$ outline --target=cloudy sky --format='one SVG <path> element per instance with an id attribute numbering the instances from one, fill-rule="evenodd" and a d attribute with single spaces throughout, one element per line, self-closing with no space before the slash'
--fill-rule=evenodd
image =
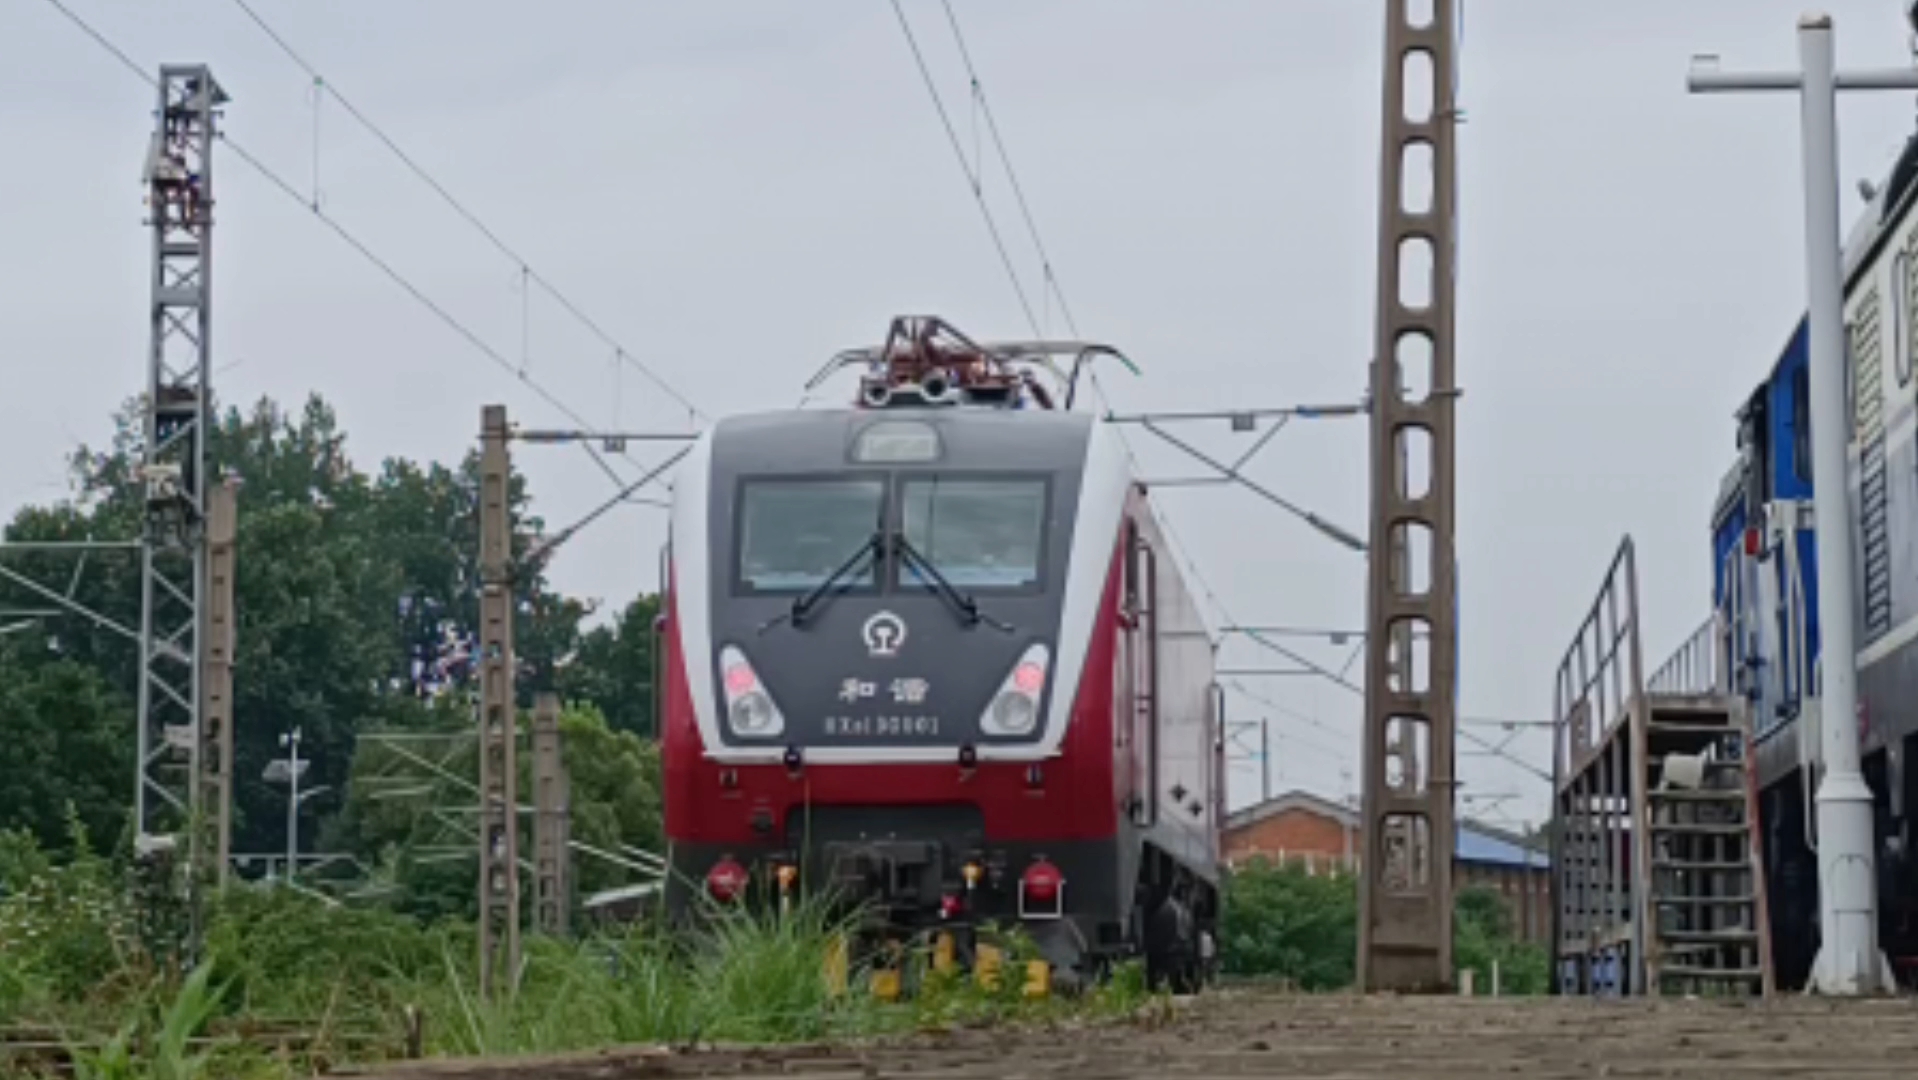
<path id="1" fill-rule="evenodd" d="M 642 364 L 708 416 L 787 406 L 833 350 L 876 340 L 894 313 L 940 313 L 978 337 L 1025 336 L 1025 316 L 887 0 L 510 3 L 488 0 L 333 3 L 251 0 L 285 40 L 631 357 L 627 364 L 501 252 L 330 98 L 230 0 L 64 0 L 141 65 L 207 61 L 232 97 L 224 124 L 238 143 L 334 218 L 548 392 L 597 426 L 682 431 L 693 417 L 640 371 Z M 1792 67 L 1800 2 L 1777 0 L 1477 0 L 1466 11 L 1462 82 L 1459 475 L 1463 704 L 1472 732 L 1543 770 L 1550 738 L 1479 722 L 1546 720 L 1554 667 L 1622 534 L 1637 540 L 1650 664 L 1708 614 L 1708 505 L 1733 452 L 1732 412 L 1775 356 L 1803 305 L 1796 105 L 1787 97 L 1689 97 L 1683 86 L 1689 55 L 1716 50 L 1729 67 Z M 963 36 L 1080 332 L 1125 348 L 1145 373 L 1105 381 L 1119 411 L 1357 401 L 1371 344 L 1382 4 L 1338 0 L 957 0 Z M 152 92 L 45 0 L 6 0 L 0 31 L 0 126 L 11 144 L 0 187 L 15 255 L 0 271 L 0 336 L 14 357 L 0 442 L 0 510 L 63 494 L 62 455 L 78 441 L 104 442 L 111 409 L 142 385 L 149 266 L 139 180 Z M 431 314 L 281 190 L 227 152 L 218 159 L 217 387 L 226 402 L 322 394 L 339 409 L 357 459 L 458 456 L 474 439 L 481 404 L 502 401 L 526 424 L 566 424 L 558 410 Z M 1199 487 L 1160 497 L 1210 591 L 1210 621 L 1356 629 L 1364 619 L 1362 560 L 1243 490 Z M 1325 679 L 1244 678 L 1235 718 L 1272 720 L 1274 786 L 1349 791 L 1357 754 L 1358 699 Z M 903 6 L 942 96 L 1041 322 L 1064 332 L 999 158 L 977 119 L 953 31 L 930 0 Z M 1250 471 L 1262 484 L 1362 535 L 1366 524 L 1363 421 L 1301 421 L 1278 435 Z M 554 569 L 561 586 L 616 603 L 654 584 L 663 516 L 633 507 L 584 533 Z M 1847 95 L 1840 122 L 1846 182 L 1882 173 L 1913 124 L 1909 94 Z M 549 520 L 570 521 L 610 493 L 610 482 L 575 451 L 529 447 L 518 452 Z M 1834 1 L 1841 65 L 1907 64 L 1910 34 L 1893 0 Z M 1465 807 L 1505 821 L 1540 817 L 1547 786 L 1520 766 L 1462 748 Z M 1195 475 L 1175 451 L 1133 432 L 1148 477 Z M 1307 637 L 1285 641 L 1314 663 L 1343 668 L 1350 649 Z M 1218 455 L 1246 442 L 1217 423 L 1178 431 Z M 1221 654 L 1232 667 L 1291 666 L 1241 640 Z M 1234 805 L 1257 796 L 1257 765 L 1234 770 Z"/>

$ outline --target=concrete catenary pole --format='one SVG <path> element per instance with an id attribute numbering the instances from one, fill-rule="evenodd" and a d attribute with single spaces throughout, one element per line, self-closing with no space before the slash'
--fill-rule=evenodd
<path id="1" fill-rule="evenodd" d="M 198 867 L 209 874 L 213 890 L 223 892 L 228 882 L 231 845 L 233 734 L 233 673 L 236 643 L 237 505 L 240 480 L 230 477 L 207 492 L 206 563 L 206 600 L 201 644 L 202 654 L 200 758 L 196 778 L 201 828 L 206 830 L 196 850 L 203 853 Z"/>
<path id="2" fill-rule="evenodd" d="M 1362 835 L 1357 982 L 1363 991 L 1443 991 L 1452 985 L 1452 892 L 1456 675 L 1454 521 L 1456 86 L 1457 9 L 1453 0 L 1436 0 L 1415 13 L 1407 0 L 1388 0 L 1384 66 L 1376 337 L 1371 371 L 1371 504 L 1362 792 Z M 1418 643 L 1430 649 L 1421 664 Z"/>
<path id="3" fill-rule="evenodd" d="M 484 407 L 478 501 L 480 544 L 480 703 L 479 728 L 480 821 L 479 838 L 480 976 L 482 996 L 492 1001 L 507 997 L 517 977 L 520 953 L 520 896 L 518 857 L 515 660 L 513 640 L 514 592 L 511 568 L 511 550 L 509 430 L 504 406 Z"/>
<path id="4" fill-rule="evenodd" d="M 560 725 L 560 701 L 555 693 L 543 692 L 535 698 L 532 741 L 535 794 L 535 927 L 543 934 L 562 936 L 568 932 L 570 908 L 569 784 L 563 757 L 563 738 Z"/>
<path id="5" fill-rule="evenodd" d="M 1836 90 L 1918 88 L 1918 70 L 1842 73 L 1835 71 L 1832 19 L 1814 12 L 1801 18 L 1798 29 L 1801 72 L 1734 75 L 1694 68 L 1687 83 L 1692 91 L 1794 90 L 1800 95 L 1807 269 L 1811 427 L 1815 528 L 1821 540 L 1817 553 L 1818 607 L 1821 641 L 1821 752 L 1825 769 L 1815 798 L 1818 837 L 1821 944 L 1812 975 L 1812 988 L 1834 996 L 1873 993 L 1886 987 L 1886 965 L 1878 944 L 1872 796 L 1860 767 L 1850 506 L 1846 476 L 1850 424 L 1846 412 L 1842 250 L 1836 129 Z"/>

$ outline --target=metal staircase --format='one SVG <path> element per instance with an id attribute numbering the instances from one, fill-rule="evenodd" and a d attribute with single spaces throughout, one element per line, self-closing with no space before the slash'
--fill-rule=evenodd
<path id="1" fill-rule="evenodd" d="M 1731 691 L 1718 659 L 1722 636 L 1715 621 L 1705 626 L 1647 682 L 1642 675 L 1633 548 L 1627 537 L 1558 672 L 1554 770 L 1554 957 L 1560 994 L 1762 996 L 1772 991 L 1772 980 L 1751 753 L 1751 734 L 1746 702 Z"/>

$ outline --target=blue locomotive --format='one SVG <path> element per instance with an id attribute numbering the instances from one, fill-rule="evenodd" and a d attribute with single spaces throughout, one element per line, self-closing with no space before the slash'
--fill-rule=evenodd
<path id="1" fill-rule="evenodd" d="M 1819 725 L 1827 721 L 1859 724 L 1863 770 L 1874 795 L 1882 945 L 1902 983 L 1918 975 L 1918 867 L 1912 862 L 1913 813 L 1918 810 L 1918 769 L 1908 765 L 1918 746 L 1918 420 L 1918 389 L 1912 382 L 1918 339 L 1911 322 L 1918 301 L 1918 137 L 1912 138 L 1882 186 L 1866 189 L 1870 202 L 1845 242 L 1844 336 L 1849 443 L 1847 465 L 1858 645 L 1859 711 L 1855 718 L 1823 717 L 1819 701 L 1820 650 L 1809 410 L 1808 326 L 1802 318 L 1770 372 L 1737 413 L 1738 457 L 1722 484 L 1712 514 L 1713 591 L 1719 671 L 1751 705 L 1773 958 L 1781 990 L 1805 985 L 1818 947 L 1819 913 L 1814 796 L 1818 777 Z"/>

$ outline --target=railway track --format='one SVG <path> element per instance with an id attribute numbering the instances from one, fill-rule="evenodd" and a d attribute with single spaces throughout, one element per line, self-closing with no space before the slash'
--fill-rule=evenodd
<path id="1" fill-rule="evenodd" d="M 210 1024 L 206 1033 L 186 1040 L 189 1054 L 220 1046 L 241 1046 L 270 1054 L 310 1072 L 325 1072 L 336 1062 L 351 1060 L 410 1060 L 420 1056 L 421 1030 L 417 1013 L 396 1018 L 392 1024 L 307 1020 L 251 1020 Z M 54 1028 L 35 1026 L 0 1026 L 0 1076 L 19 1075 L 72 1074 L 74 1052 L 97 1053 L 106 1048 L 111 1040 L 96 1036 L 75 1037 Z M 133 1048 L 137 1058 L 141 1049 L 137 1041 Z"/>
<path id="2" fill-rule="evenodd" d="M 1366 1078 L 1476 1080 L 1504 1075 L 1539 1080 L 1645 1077 L 1711 1078 L 1910 1077 L 1918 1054 L 1918 1003 L 1910 999 L 1859 1002 L 1788 998 L 1749 1004 L 1691 1001 L 1300 996 L 1234 989 L 1107 1027 L 963 1031 L 880 1043 L 676 1051 L 660 1048 L 621 1048 L 586 1054 L 532 1059 L 423 1062 L 354 1074 L 386 1080 L 612 1080 L 777 1075 L 803 1080 L 912 1077 L 922 1080 L 979 1080 L 1014 1077 L 1120 1080 L 1173 1077 Z"/>

